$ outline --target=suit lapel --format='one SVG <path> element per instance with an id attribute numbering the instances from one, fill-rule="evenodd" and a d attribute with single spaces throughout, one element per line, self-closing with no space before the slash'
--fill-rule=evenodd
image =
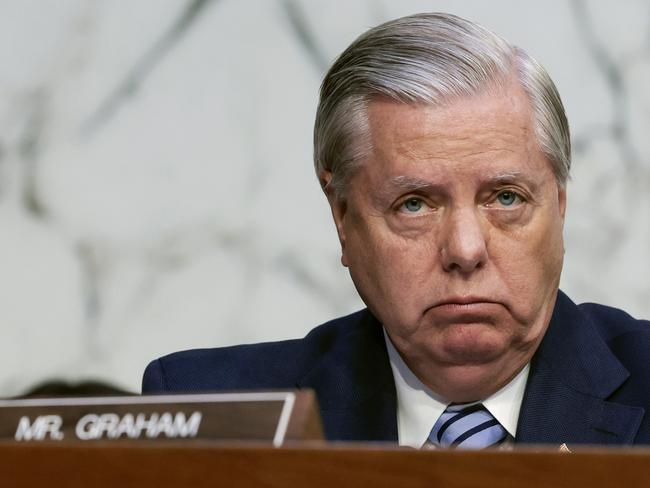
<path id="1" fill-rule="evenodd" d="M 589 321 L 563 293 L 559 292 L 554 312 L 546 334 L 531 363 L 531 369 L 520 413 L 516 441 L 528 443 L 575 444 L 628 444 L 633 442 L 644 414 L 644 409 L 610 402 L 606 399 L 625 382 L 629 374 L 598 335 Z"/>
<path id="2" fill-rule="evenodd" d="M 331 344 L 331 348 L 311 371 L 298 382 L 298 387 L 315 389 L 319 402 L 326 436 L 330 440 L 358 440 L 397 441 L 396 396 L 394 382 L 386 349 L 381 325 L 367 310 L 356 322 L 346 329 L 346 333 Z"/>

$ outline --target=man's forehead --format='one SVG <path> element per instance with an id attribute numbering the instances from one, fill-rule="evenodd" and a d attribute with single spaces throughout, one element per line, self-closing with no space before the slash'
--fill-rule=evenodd
<path id="1" fill-rule="evenodd" d="M 478 99 L 463 100 L 441 107 L 430 104 L 406 104 L 397 102 L 375 101 L 370 103 L 368 110 L 368 122 L 372 146 L 379 147 L 387 144 L 396 150 L 404 149 L 414 153 L 423 152 L 422 157 L 430 156 L 435 157 L 437 150 L 480 144 L 482 149 L 487 151 L 496 148 L 500 150 L 518 150 L 535 142 L 532 117 L 528 104 L 504 98 L 482 97 Z"/>
<path id="2" fill-rule="evenodd" d="M 383 103 L 384 115 L 392 114 L 394 118 L 386 117 L 379 119 L 379 128 L 371 140 L 371 153 L 363 170 L 367 174 L 366 184 L 370 184 L 376 198 L 382 201 L 410 192 L 451 195 L 459 191 L 480 192 L 510 184 L 522 185 L 533 193 L 555 179 L 551 164 L 538 146 L 531 124 L 527 124 L 527 113 L 510 116 L 512 105 L 502 99 L 494 113 L 482 112 L 485 117 L 474 116 L 465 124 L 454 124 L 455 115 L 453 107 L 441 117 L 426 118 L 436 108 Z M 466 107 L 460 109 L 462 119 Z M 448 115 L 451 120 L 445 120 Z"/>
<path id="3" fill-rule="evenodd" d="M 377 161 L 368 161 L 368 165 L 361 171 L 366 171 L 377 197 L 381 199 L 410 192 L 437 194 L 450 194 L 461 188 L 476 192 L 511 185 L 523 186 L 534 192 L 550 181 L 555 181 L 550 163 L 543 157 L 536 162 L 524 159 L 502 159 L 492 162 L 481 162 L 474 164 L 456 164 L 452 161 L 443 163 L 439 161 L 413 162 L 406 164 L 393 163 L 377 165 Z"/>

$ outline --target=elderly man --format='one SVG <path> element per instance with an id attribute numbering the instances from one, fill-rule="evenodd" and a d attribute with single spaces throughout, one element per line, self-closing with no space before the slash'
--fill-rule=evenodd
<path id="1" fill-rule="evenodd" d="M 323 82 L 314 133 L 316 171 L 331 208 L 342 251 L 342 260 L 368 309 L 317 327 L 302 340 L 176 353 L 152 362 L 144 375 L 143 392 L 289 388 L 313 388 L 317 394 L 327 438 L 341 440 L 388 440 L 415 447 L 427 445 L 479 448 L 514 442 L 569 444 L 625 444 L 650 442 L 650 421 L 644 412 L 650 405 L 650 323 L 636 320 L 618 310 L 593 304 L 577 306 L 558 289 L 564 251 L 562 236 L 570 161 L 570 136 L 561 100 L 547 72 L 527 54 L 476 24 L 447 14 L 421 14 L 389 22 L 364 33 L 336 60 Z"/>

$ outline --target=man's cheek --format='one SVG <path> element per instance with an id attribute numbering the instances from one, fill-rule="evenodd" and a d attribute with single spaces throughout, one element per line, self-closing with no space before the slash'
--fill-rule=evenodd
<path id="1" fill-rule="evenodd" d="M 529 248 L 516 248 L 510 247 L 507 252 L 502 253 L 499 258 L 492 263 L 496 269 L 501 282 L 506 288 L 510 298 L 520 305 L 530 301 L 530 297 L 536 294 L 541 275 L 544 273 L 544 265 L 542 260 L 533 259 Z"/>

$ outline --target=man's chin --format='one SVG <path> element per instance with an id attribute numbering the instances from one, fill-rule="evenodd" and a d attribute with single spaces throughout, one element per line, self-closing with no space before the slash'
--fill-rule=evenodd
<path id="1" fill-rule="evenodd" d="M 470 366 L 491 363 L 499 359 L 508 349 L 508 343 L 491 325 L 483 324 L 459 324 L 448 328 L 442 339 L 438 356 L 442 363 L 459 366 Z"/>

